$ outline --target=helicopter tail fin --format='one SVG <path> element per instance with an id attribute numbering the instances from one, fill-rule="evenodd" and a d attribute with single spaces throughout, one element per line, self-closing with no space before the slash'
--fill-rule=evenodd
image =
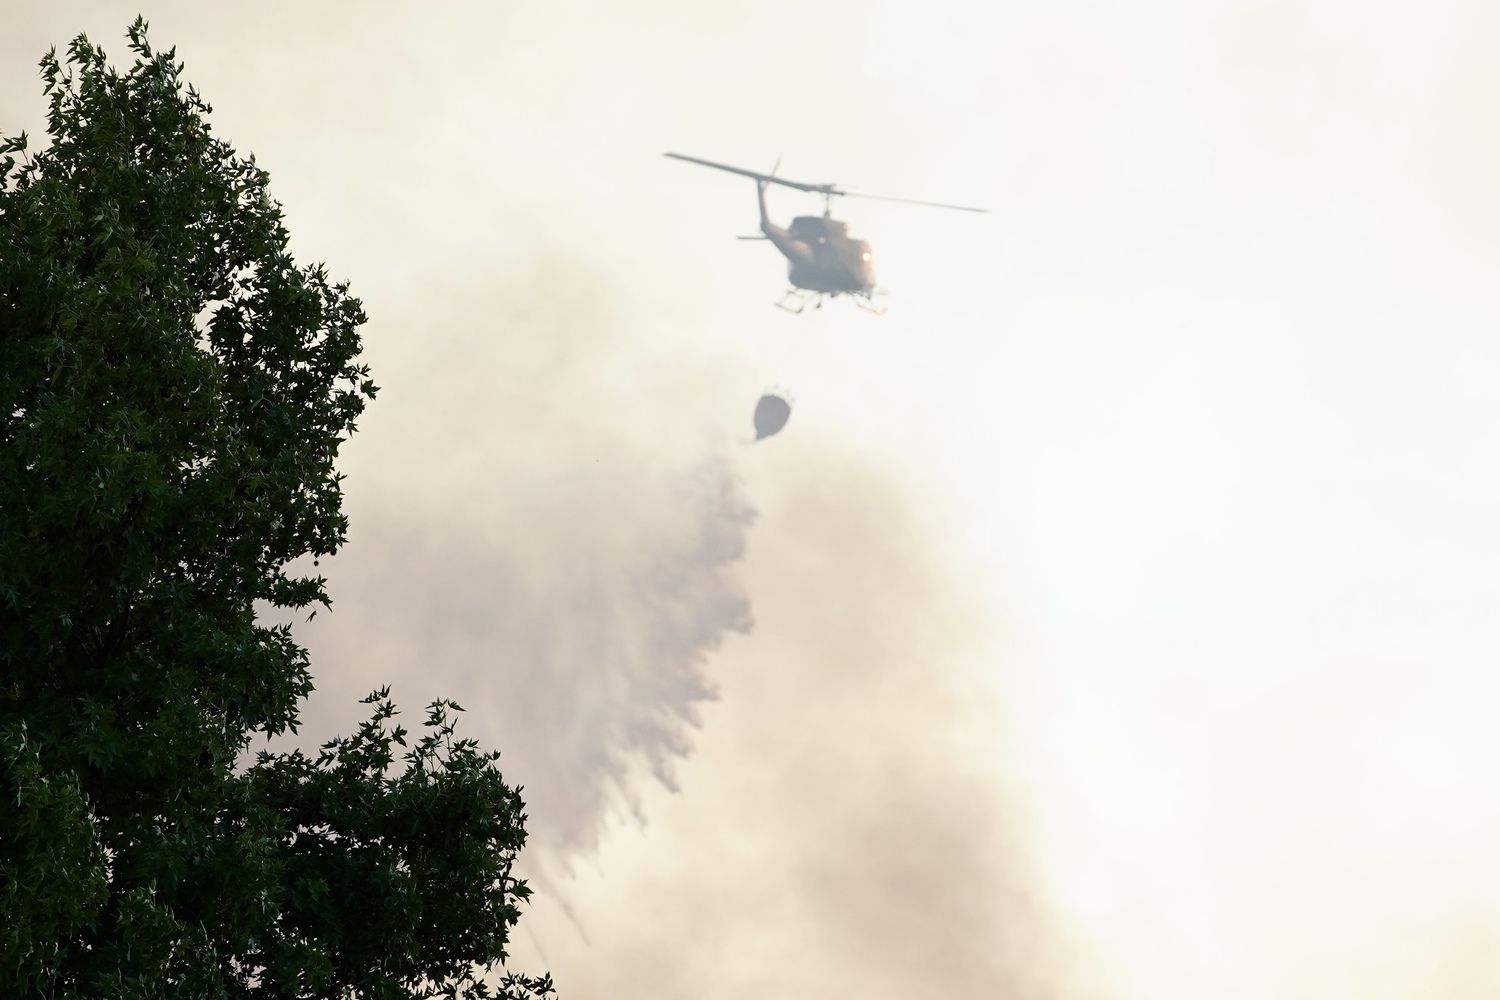
<path id="1" fill-rule="evenodd" d="M 761 223 L 763 227 L 768 223 L 768 215 L 765 198 L 765 193 L 768 186 L 773 183 L 781 162 L 781 158 L 779 155 L 769 174 L 757 179 L 758 199 Z"/>
<path id="2" fill-rule="evenodd" d="M 766 188 L 772 183 L 782 183 L 775 180 L 775 171 L 781 166 L 779 156 L 770 174 L 757 177 L 761 237 L 772 242 L 782 254 L 795 264 L 813 264 L 811 252 L 807 245 L 793 237 L 789 231 L 774 224 L 769 218 L 765 196 Z"/>

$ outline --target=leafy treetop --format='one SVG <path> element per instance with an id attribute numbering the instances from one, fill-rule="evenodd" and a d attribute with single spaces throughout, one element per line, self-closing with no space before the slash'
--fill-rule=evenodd
<path id="1" fill-rule="evenodd" d="M 123 74 L 84 36 L 41 60 L 51 144 L 32 155 L 25 135 L 0 140 L 0 797 L 0 995 L 59 997 L 489 997 L 484 971 L 500 962 L 528 888 L 510 873 L 526 834 L 520 793 L 503 782 L 492 754 L 453 736 L 454 703 L 435 703 L 420 736 L 410 743 L 384 688 L 370 697 L 374 715 L 353 736 L 328 742 L 319 754 L 261 752 L 249 766 L 236 766 L 254 736 L 293 732 L 312 683 L 307 654 L 286 627 L 263 624 L 256 604 L 292 610 L 328 605 L 324 578 L 295 569 L 337 551 L 348 533 L 335 457 L 376 388 L 359 359 L 362 304 L 319 266 L 297 267 L 265 171 L 209 130 L 210 106 L 181 81 L 174 51 L 154 52 L 140 18 L 128 29 L 134 64 Z M 550 981 L 510 976 L 499 988 L 513 998 L 550 992 Z"/>

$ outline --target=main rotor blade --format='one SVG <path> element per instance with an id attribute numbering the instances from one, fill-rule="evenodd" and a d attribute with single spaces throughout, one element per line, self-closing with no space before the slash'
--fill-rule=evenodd
<path id="1" fill-rule="evenodd" d="M 976 213 L 987 214 L 989 209 L 983 208 L 921 200 L 861 193 L 851 191 L 837 190 L 829 193 L 841 196 L 845 196 L 930 207 L 935 207 Z"/>
<path id="2" fill-rule="evenodd" d="M 807 192 L 830 194 L 840 194 L 828 184 L 818 185 L 791 181 L 782 178 L 700 158 L 666 151 L 664 156 L 721 170 L 751 178 L 761 182 L 772 183 Z"/>
<path id="3" fill-rule="evenodd" d="M 787 180 L 771 174 L 765 174 L 701 158 L 666 151 L 664 156 L 721 170 L 765 182 L 776 184 L 806 192 L 822 194 L 831 197 L 845 196 L 978 213 L 987 213 L 988 209 L 953 204 L 848 191 L 829 184 L 812 184 Z"/>

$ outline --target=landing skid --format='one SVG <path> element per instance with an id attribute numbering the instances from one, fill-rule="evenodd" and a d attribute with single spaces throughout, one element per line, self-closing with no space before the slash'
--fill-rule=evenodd
<path id="1" fill-rule="evenodd" d="M 825 293 L 814 292 L 794 287 L 788 289 L 781 299 L 774 304 L 777 308 L 796 314 L 801 314 L 811 302 L 816 310 L 821 308 Z"/>
<path id="2" fill-rule="evenodd" d="M 825 299 L 837 297 L 840 293 L 827 293 L 792 287 L 787 290 L 780 300 L 774 303 L 776 307 L 794 314 L 802 314 L 810 305 L 815 309 L 821 309 Z M 850 297 L 859 308 L 875 315 L 884 315 L 886 309 L 873 303 L 871 295 L 850 293 Z"/>

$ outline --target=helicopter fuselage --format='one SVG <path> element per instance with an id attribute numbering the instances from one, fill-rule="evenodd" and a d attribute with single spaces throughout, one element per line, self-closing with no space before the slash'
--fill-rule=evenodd
<path id="1" fill-rule="evenodd" d="M 872 250 L 867 242 L 849 237 L 846 224 L 831 217 L 831 204 L 834 197 L 851 196 L 972 212 L 986 211 L 974 207 L 846 191 L 832 184 L 813 184 L 776 177 L 776 167 L 768 174 L 670 151 L 664 156 L 754 179 L 757 185 L 761 236 L 741 238 L 767 238 L 789 262 L 789 278 L 793 287 L 778 305 L 784 307 L 788 297 L 799 301 L 797 312 L 812 298 L 820 306 L 824 296 L 852 295 L 861 307 L 877 312 L 868 302 L 876 290 Z M 824 216 L 796 216 L 787 229 L 774 224 L 767 214 L 765 191 L 772 184 L 821 195 L 826 199 Z"/>
<path id="2" fill-rule="evenodd" d="M 779 227 L 769 219 L 765 202 L 765 183 L 759 185 L 760 228 L 762 233 L 789 260 L 789 280 L 794 287 L 822 294 L 851 294 L 869 297 L 876 284 L 871 248 L 867 242 L 849 237 L 846 223 L 827 216 L 801 216 L 794 218 L 788 228 Z"/>
<path id="3" fill-rule="evenodd" d="M 873 257 L 868 243 L 847 237 L 845 223 L 818 217 L 796 217 L 788 230 L 783 230 L 768 222 L 762 224 L 762 231 L 789 260 L 789 281 L 797 288 L 828 294 L 867 294 L 875 288 Z"/>

